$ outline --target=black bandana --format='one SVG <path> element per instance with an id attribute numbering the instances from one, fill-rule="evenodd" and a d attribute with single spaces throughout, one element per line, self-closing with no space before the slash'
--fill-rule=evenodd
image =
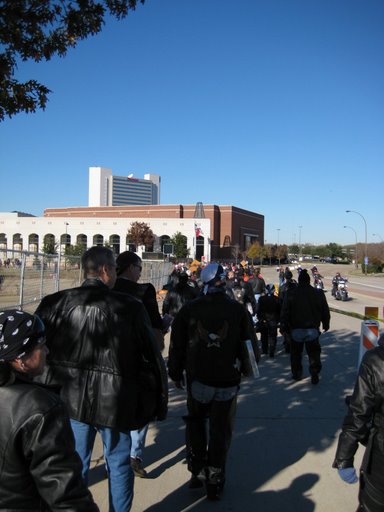
<path id="1" fill-rule="evenodd" d="M 6 311 L 0 311 L 0 362 L 11 361 L 17 358 L 21 358 L 40 344 L 45 342 L 44 326 L 41 320 L 36 315 L 32 315 L 28 313 L 16 310 L 10 310 Z"/>

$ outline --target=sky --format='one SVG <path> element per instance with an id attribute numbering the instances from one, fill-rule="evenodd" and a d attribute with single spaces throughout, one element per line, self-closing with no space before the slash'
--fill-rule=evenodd
<path id="1" fill-rule="evenodd" d="M 148 0 L 120 22 L 109 17 L 101 33 L 82 42 L 65 57 L 42 63 L 19 63 L 17 78 L 38 80 L 52 90 L 46 109 L 33 114 L 20 114 L 0 124 L 0 211 L 22 211 L 41 216 L 47 207 L 88 206 L 88 167 L 93 166 L 109 167 L 117 177 L 132 174 L 141 179 L 146 172 L 161 175 L 161 204 L 228 204 L 265 215 L 265 243 L 352 244 L 365 241 L 365 224 L 368 243 L 384 240 L 384 230 L 381 197 L 384 180 L 384 0 Z"/>

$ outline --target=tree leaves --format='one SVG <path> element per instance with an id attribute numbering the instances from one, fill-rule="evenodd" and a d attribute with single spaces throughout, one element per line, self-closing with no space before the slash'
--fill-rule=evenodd
<path id="1" fill-rule="evenodd" d="M 23 83 L 18 81 L 15 76 L 19 61 L 32 60 L 36 62 L 43 60 L 49 61 L 55 54 L 63 58 L 69 49 L 75 47 L 78 41 L 101 32 L 104 22 L 107 11 L 120 20 L 128 15 L 129 10 L 134 10 L 139 2 L 143 4 L 144 0 L 13 0 L 0 0 L 0 46 L 2 50 L 0 54 L 0 122 L 7 116 L 11 117 L 20 112 L 30 113 L 45 108 L 50 90 L 44 85 L 32 79 Z"/>

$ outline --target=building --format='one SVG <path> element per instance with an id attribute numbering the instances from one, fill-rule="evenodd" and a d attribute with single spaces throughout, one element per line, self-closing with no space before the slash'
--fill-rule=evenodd
<path id="1" fill-rule="evenodd" d="M 0 259 L 2 250 L 9 249 L 42 252 L 46 241 L 51 239 L 63 253 L 65 245 L 81 244 L 86 248 L 107 242 L 117 254 L 132 247 L 132 243 L 127 234 L 132 222 L 146 222 L 156 237 L 152 248 L 152 252 L 163 252 L 171 237 L 180 232 L 185 238 L 185 242 L 191 257 L 208 261 L 212 259 L 228 259 L 236 257 L 235 253 L 245 250 L 252 242 L 259 241 L 263 246 L 264 236 L 264 215 L 231 206 L 201 205 L 199 209 L 194 205 L 153 205 L 53 208 L 45 209 L 43 217 L 28 217 L 18 212 L 0 213 Z"/>
<path id="2" fill-rule="evenodd" d="M 101 167 L 89 167 L 89 193 L 88 206 L 93 207 L 131 205 L 156 205 L 160 203 L 160 185 L 161 179 L 159 175 L 153 174 L 145 174 L 143 179 L 136 178 L 131 174 L 127 176 L 112 176 L 112 169 Z"/>

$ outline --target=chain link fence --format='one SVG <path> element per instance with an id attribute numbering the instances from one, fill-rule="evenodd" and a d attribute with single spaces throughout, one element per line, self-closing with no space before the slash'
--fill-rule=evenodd
<path id="1" fill-rule="evenodd" d="M 43 297 L 60 290 L 76 287 L 80 285 L 83 278 L 81 264 L 81 258 L 76 256 L 65 257 L 61 255 L 48 255 L 34 252 L 0 249 L 0 309 L 16 308 L 30 312 L 34 312 Z M 151 282 L 157 290 L 161 290 L 173 268 L 172 263 L 159 261 L 142 261 L 143 268 L 140 282 Z"/>

